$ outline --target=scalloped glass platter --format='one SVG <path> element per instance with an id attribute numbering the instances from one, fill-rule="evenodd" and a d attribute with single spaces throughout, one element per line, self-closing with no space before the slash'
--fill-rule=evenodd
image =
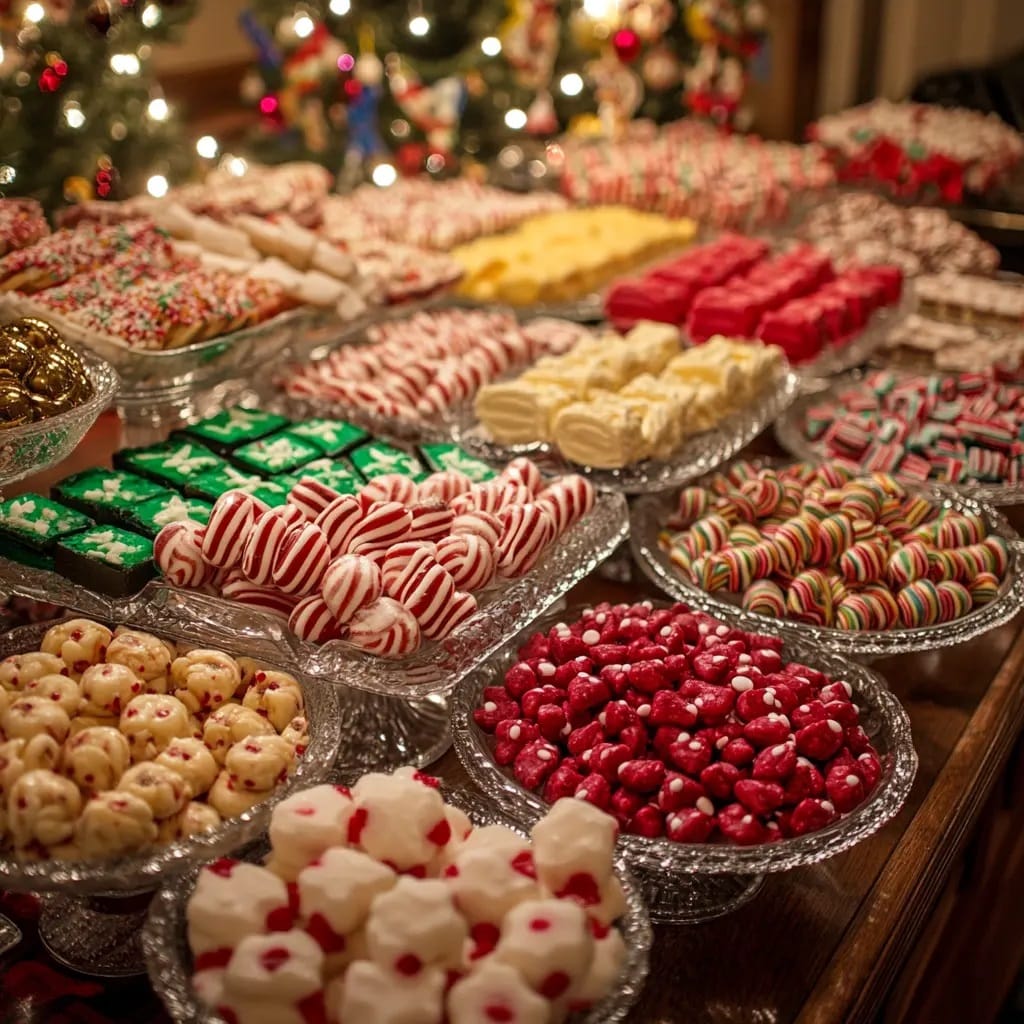
<path id="1" fill-rule="evenodd" d="M 310 745 L 298 761 L 295 772 L 271 797 L 213 830 L 166 845 L 156 846 L 135 856 L 109 861 L 66 862 L 62 861 L 16 861 L 0 853 L 0 886 L 9 891 L 32 892 L 59 892 L 72 898 L 92 894 L 124 894 L 155 889 L 166 878 L 248 843 L 265 829 L 273 807 L 286 797 L 323 779 L 334 764 L 341 739 L 339 695 L 335 689 L 312 682 L 308 675 L 294 671 L 302 688 L 309 725 Z M 54 621 L 20 628 L 0 637 L 0 658 L 38 648 L 38 644 Z M 169 623 L 154 630 L 158 635 L 187 642 L 193 647 L 208 643 L 231 652 L 250 651 L 240 643 L 231 644 L 205 633 L 193 623 L 186 632 Z M 136 620 L 105 617 L 107 622 L 150 629 Z M 279 666 L 280 659 L 256 658 Z"/>
<path id="2" fill-rule="evenodd" d="M 671 458 L 663 460 L 646 460 L 618 469 L 599 469 L 570 462 L 562 457 L 555 446 L 547 442 L 511 445 L 495 442 L 479 421 L 460 426 L 456 432 L 456 442 L 470 454 L 494 464 L 503 464 L 518 456 L 543 457 L 566 472 L 577 472 L 585 476 L 598 488 L 632 495 L 657 492 L 681 485 L 711 470 L 731 458 L 764 430 L 789 406 L 799 393 L 800 377 L 791 368 L 786 367 L 780 370 L 772 385 L 765 388 L 757 401 L 723 418 L 715 428 L 688 437 Z"/>
<path id="3" fill-rule="evenodd" d="M 0 487 L 41 471 L 67 457 L 77 446 L 86 432 L 111 402 L 118 391 L 119 377 L 111 365 L 88 352 L 82 352 L 81 357 L 87 374 L 95 392 L 91 398 L 76 408 L 46 419 L 0 430 Z"/>
<path id="4" fill-rule="evenodd" d="M 390 660 L 368 654 L 340 640 L 319 646 L 300 640 L 290 631 L 285 620 L 223 598 L 174 588 L 162 580 L 152 581 L 133 598 L 111 599 L 70 583 L 54 572 L 22 566 L 0 557 L 0 589 L 69 607 L 93 617 L 137 622 L 141 628 L 201 628 L 216 643 L 243 645 L 250 656 L 296 671 L 374 693 L 410 699 L 444 693 L 501 645 L 504 637 L 530 622 L 604 561 L 628 535 L 628 514 L 625 499 L 618 494 L 598 494 L 593 510 L 563 536 L 525 577 L 497 583 L 478 593 L 480 609 L 443 641 L 428 643 L 408 657 Z"/>
<path id="5" fill-rule="evenodd" d="M 778 416 L 775 425 L 775 434 L 781 446 L 795 457 L 809 462 L 820 463 L 828 458 L 822 446 L 806 437 L 803 427 L 809 406 L 823 401 L 843 389 L 859 383 L 864 374 L 854 371 L 832 380 L 826 388 L 818 387 L 801 396 Z M 928 479 L 925 485 L 939 493 L 963 495 L 998 507 L 1020 504 L 1024 499 L 1024 483 L 970 482 L 950 484 Z M 921 481 L 903 478 L 897 469 L 892 475 L 918 487 Z M 893 370 L 898 377 L 919 375 Z"/>
<path id="6" fill-rule="evenodd" d="M 909 793 L 918 767 L 909 717 L 878 673 L 824 650 L 812 641 L 795 641 L 787 637 L 783 653 L 786 658 L 799 661 L 851 684 L 863 726 L 882 758 L 882 775 L 874 791 L 865 802 L 844 817 L 820 831 L 767 844 L 744 846 L 722 843 L 688 844 L 623 834 L 618 845 L 630 869 L 643 879 L 650 912 L 654 920 L 704 920 L 731 911 L 755 895 L 758 880 L 728 880 L 704 876 L 756 876 L 806 866 L 843 853 L 881 828 L 898 813 Z M 532 634 L 578 618 L 578 609 L 568 609 L 555 616 L 544 617 L 508 641 L 493 659 L 460 683 L 453 700 L 453 729 L 458 757 L 485 801 L 497 804 L 500 810 L 527 829 L 548 810 L 541 796 L 522 787 L 492 756 L 492 738 L 475 723 L 472 712 L 482 703 L 484 688 L 501 684 L 507 669 L 518 660 L 517 650 Z"/>
<path id="7" fill-rule="evenodd" d="M 198 870 L 194 869 L 182 880 L 182 884 L 162 889 L 152 901 L 142 940 L 150 981 L 172 1020 L 179 1024 L 225 1024 L 224 1019 L 200 1001 L 191 982 L 192 956 L 187 937 L 187 903 L 195 886 Z M 577 1013 L 566 1018 L 567 1024 L 616 1024 L 624 1020 L 640 995 L 648 974 L 650 949 L 654 938 L 649 919 L 638 887 L 621 857 L 616 857 L 616 872 L 622 884 L 626 903 L 626 911 L 617 924 L 626 945 L 626 959 L 610 994 L 587 1013 Z M 258 860 L 270 850 L 266 844 L 259 844 L 246 853 L 245 859 Z M 476 824 L 500 822 L 522 833 L 513 823 L 489 814 L 482 820 L 474 813 Z"/>
<path id="8" fill-rule="evenodd" d="M 658 541 L 668 519 L 676 510 L 676 494 L 646 496 L 632 505 L 630 542 L 634 558 L 647 578 L 664 592 L 745 630 L 778 634 L 789 642 L 812 642 L 820 649 L 855 657 L 869 657 L 909 653 L 962 644 L 1010 620 L 1024 605 L 1024 542 L 999 512 L 970 498 L 924 491 L 920 492 L 945 508 L 981 515 L 989 532 L 1005 539 L 1011 548 L 1008 567 L 995 599 L 956 620 L 914 628 L 856 631 L 816 626 L 792 620 L 775 618 L 743 610 L 738 603 L 738 596 L 706 592 L 682 577 Z M 754 460 L 765 465 L 773 460 Z"/>

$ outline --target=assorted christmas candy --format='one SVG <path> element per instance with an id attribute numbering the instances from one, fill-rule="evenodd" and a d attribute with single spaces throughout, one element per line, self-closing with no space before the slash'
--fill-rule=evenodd
<path id="1" fill-rule="evenodd" d="M 268 798 L 289 775 L 308 744 L 302 689 L 293 677 L 217 650 L 188 648 L 121 625 L 114 631 L 89 619 L 73 619 L 51 626 L 36 649 L 0 660 L 0 850 L 26 860 L 50 859 L 72 861 L 113 860 L 210 830 Z"/>
<path id="2" fill-rule="evenodd" d="M 913 283 L 918 308 L 923 315 L 938 319 L 1003 330 L 1017 330 L 1024 326 L 1024 291 L 1019 284 L 948 272 L 922 276 Z"/>
<path id="3" fill-rule="evenodd" d="M 501 685 L 486 688 L 473 720 L 493 737 L 493 755 L 523 787 L 540 793 L 552 804 L 568 796 L 613 814 L 623 832 L 687 843 L 717 842 L 754 845 L 806 835 L 835 823 L 869 799 L 882 774 L 882 759 L 860 724 L 860 713 L 849 683 L 785 658 L 781 640 L 732 628 L 680 604 L 659 610 L 647 602 L 631 606 L 603 604 L 585 611 L 579 620 L 536 633 L 523 646 Z"/>
<path id="4" fill-rule="evenodd" d="M 660 544 L 682 576 L 706 591 L 732 595 L 748 611 L 776 618 L 789 618 L 812 625 L 859 631 L 927 626 L 960 618 L 995 598 L 1008 569 L 1009 547 L 1002 537 L 990 534 L 980 516 L 943 509 L 881 472 L 860 476 L 832 462 L 818 468 L 800 462 L 779 470 L 742 462 L 711 478 L 706 484 L 687 487 L 679 494 L 678 507 L 660 537 Z"/>
<path id="5" fill-rule="evenodd" d="M 6 428 L 45 419 L 72 410 L 93 397 L 94 389 L 79 355 L 63 341 L 62 337 L 48 322 L 34 318 L 22 318 L 0 327 L 0 434 Z"/>
<path id="6" fill-rule="evenodd" d="M 808 441 L 829 457 L 853 471 L 886 472 L 920 483 L 931 480 L 944 484 L 1016 484 L 1024 474 L 1024 450 L 1020 438 L 1023 392 L 1015 367 L 997 367 L 994 371 L 909 377 L 890 371 L 874 371 L 857 384 L 846 386 L 806 410 L 801 427 Z"/>
<path id="7" fill-rule="evenodd" d="M 999 367 L 1019 367 L 1024 360 L 1024 328 L 1005 332 L 963 323 L 953 323 L 932 319 L 916 314 L 912 314 L 885 334 L 882 344 L 883 358 L 887 362 L 910 368 L 953 373 L 968 373 L 994 370 Z"/>
<path id="8" fill-rule="evenodd" d="M 261 1021 L 343 1020 L 471 1024 L 487 1021 L 556 1022 L 568 1010 L 585 1011 L 613 991 L 626 959 L 626 946 L 616 923 L 626 912 L 625 894 L 613 870 L 615 821 L 582 801 L 562 800 L 533 829 L 529 840 L 498 824 L 476 829 L 462 811 L 442 801 L 437 780 L 405 767 L 390 775 L 371 772 L 350 787 L 322 785 L 293 795 L 274 808 L 270 829 L 271 852 L 265 866 L 222 858 L 201 870 L 187 907 L 188 939 L 194 961 L 192 984 L 203 1002 L 225 1019 L 251 1024 Z"/>
<path id="9" fill-rule="evenodd" d="M 717 338 L 700 347 L 680 352 L 679 332 L 666 325 L 642 323 L 624 336 L 609 334 L 580 341 L 562 357 L 544 359 L 515 379 L 483 387 L 476 398 L 476 417 L 496 441 L 512 444 L 551 442 L 564 457 L 580 465 L 602 468 L 618 468 L 649 458 L 668 458 L 688 436 L 715 427 L 725 416 L 752 402 L 777 383 L 784 364 L 778 349 Z"/>

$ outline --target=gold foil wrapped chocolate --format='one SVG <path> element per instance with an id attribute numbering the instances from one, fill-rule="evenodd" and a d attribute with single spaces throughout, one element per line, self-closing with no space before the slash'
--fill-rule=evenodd
<path id="1" fill-rule="evenodd" d="M 26 317 L 0 327 L 0 429 L 47 418 L 70 410 L 92 397 L 93 389 L 83 364 L 77 353 L 65 343 L 56 329 L 47 322 L 34 317 Z"/>

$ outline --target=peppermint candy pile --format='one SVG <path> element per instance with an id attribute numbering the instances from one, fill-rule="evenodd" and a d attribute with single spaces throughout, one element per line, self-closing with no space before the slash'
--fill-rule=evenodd
<path id="1" fill-rule="evenodd" d="M 552 802 L 571 795 L 613 814 L 624 832 L 688 843 L 722 842 L 751 845 L 804 835 L 832 824 L 867 800 L 882 775 L 881 759 L 861 726 L 851 687 L 810 667 L 783 659 L 781 639 L 736 630 L 682 604 L 659 610 L 645 602 L 634 606 L 601 604 L 570 626 L 562 624 L 530 638 L 505 676 L 504 686 L 487 687 L 474 717 L 478 726 L 495 737 L 494 760 L 511 766 L 517 782 Z"/>
<path id="2" fill-rule="evenodd" d="M 365 1024 L 476 1024 L 489 1021 L 546 1024 L 596 1004 L 613 989 L 625 961 L 625 943 L 614 923 L 626 910 L 623 891 L 613 871 L 615 821 L 580 801 L 564 800 L 533 828 L 531 841 L 499 825 L 475 828 L 461 811 L 444 803 L 432 778 L 405 767 L 392 775 L 371 773 L 351 787 L 321 785 L 288 798 L 275 808 L 270 827 L 272 851 L 266 867 L 222 858 L 202 870 L 187 907 L 188 939 L 195 958 L 192 982 L 199 999 L 235 1024 L 323 1024 L 347 1021 Z"/>
<path id="3" fill-rule="evenodd" d="M 552 320 L 540 320 L 523 327 L 509 314 L 459 309 L 423 312 L 405 319 L 377 324 L 367 329 L 368 344 L 342 346 L 322 360 L 291 369 L 281 385 L 289 396 L 327 401 L 373 414 L 421 422 L 431 422 L 453 407 L 471 400 L 482 386 L 514 368 L 529 365 L 542 356 L 565 353 L 588 332 L 583 326 Z"/>
<path id="4" fill-rule="evenodd" d="M 442 640 L 477 611 L 477 593 L 497 579 L 513 579 L 527 574 L 551 545 L 590 511 L 596 498 L 590 482 L 573 474 L 545 482 L 536 466 L 525 458 L 512 461 L 496 479 L 478 485 L 457 471 L 436 472 L 419 483 L 397 473 L 377 477 L 354 495 L 342 495 L 314 479 L 304 478 L 291 491 L 286 504 L 272 509 L 250 494 L 231 490 L 218 499 L 205 526 L 188 519 L 165 526 L 154 542 L 154 559 L 165 577 L 176 587 L 209 589 L 226 598 L 287 618 L 290 628 L 301 638 L 318 644 L 339 638 L 380 657 L 400 658 L 418 649 L 425 640 Z"/>

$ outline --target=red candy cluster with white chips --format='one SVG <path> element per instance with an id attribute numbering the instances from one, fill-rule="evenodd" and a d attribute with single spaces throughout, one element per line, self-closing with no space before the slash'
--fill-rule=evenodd
<path id="1" fill-rule="evenodd" d="M 585 800 L 615 816 L 624 832 L 688 843 L 720 840 L 745 846 L 800 836 L 826 827 L 864 802 L 876 787 L 882 770 L 880 757 L 861 726 L 851 687 L 805 665 L 783 660 L 780 639 L 736 630 L 682 604 L 656 610 L 649 602 L 631 606 L 602 604 L 576 622 L 534 635 L 519 652 L 520 660 L 507 671 L 504 685 L 485 689 L 482 706 L 473 713 L 478 726 L 495 736 L 494 755 L 499 764 L 510 765 L 518 782 L 552 802 L 568 795 Z"/>
<path id="2" fill-rule="evenodd" d="M 227 598 L 287 618 L 291 629 L 302 639 L 320 643 L 339 638 L 381 657 L 402 657 L 416 650 L 425 640 L 442 640 L 478 610 L 475 594 L 499 579 L 513 579 L 528 574 L 548 548 L 592 509 L 595 491 L 586 479 L 572 474 L 546 482 L 530 460 L 516 459 L 494 480 L 477 484 L 461 473 L 442 470 L 418 484 L 400 474 L 377 477 L 356 495 L 342 495 L 312 478 L 299 481 L 283 506 L 271 508 L 247 493 L 232 490 L 218 498 L 206 527 L 189 519 L 164 526 L 153 545 L 156 563 L 172 585 L 185 588 L 209 588 Z"/>

